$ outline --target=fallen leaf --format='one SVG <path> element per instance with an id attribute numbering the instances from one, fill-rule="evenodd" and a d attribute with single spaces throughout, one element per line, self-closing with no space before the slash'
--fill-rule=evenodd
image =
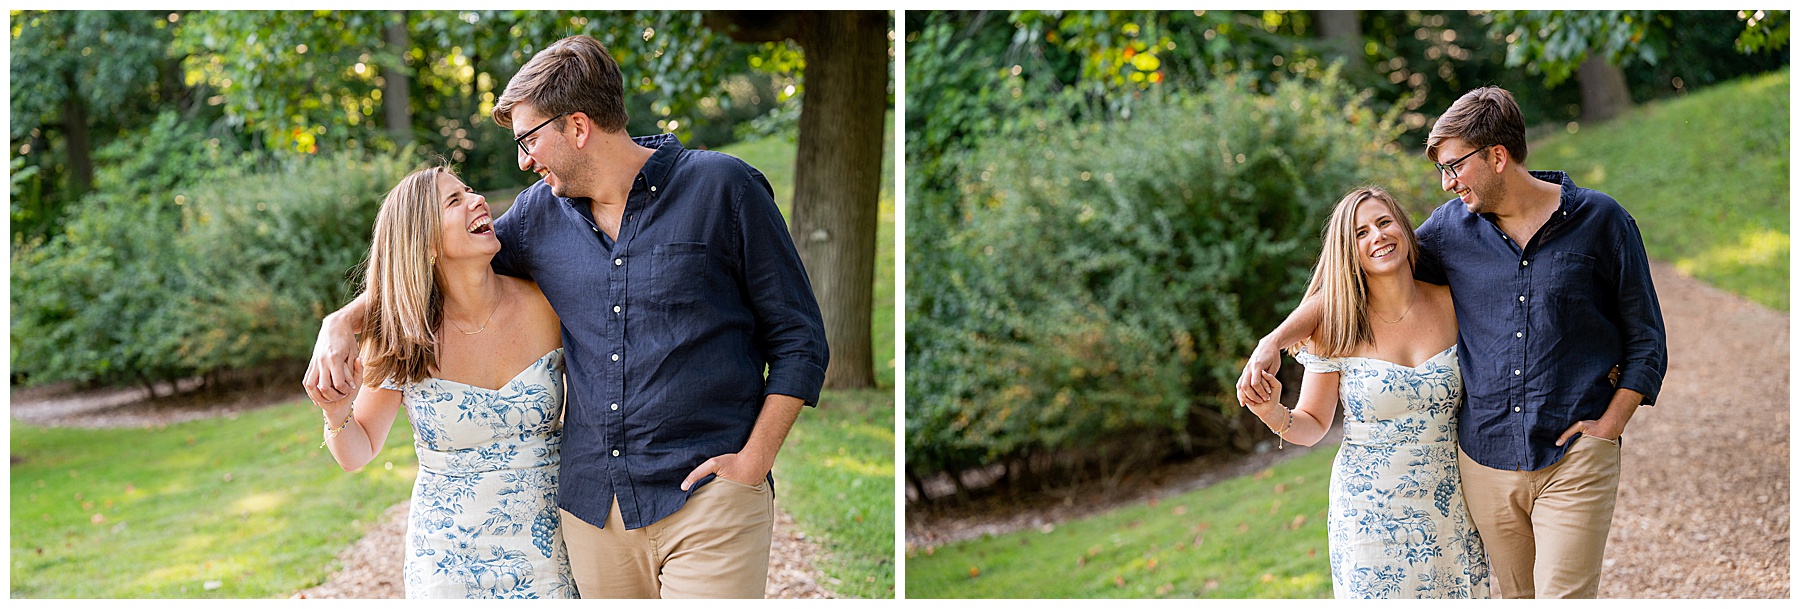
<path id="1" fill-rule="evenodd" d="M 1248 523 L 1241 523 L 1237 528 L 1238 533 L 1244 533 L 1248 532 L 1249 528 Z"/>
<path id="2" fill-rule="evenodd" d="M 1102 545 L 1098 545 L 1091 546 L 1087 551 L 1087 556 L 1091 557 L 1099 554 L 1103 549 Z"/>
<path id="3" fill-rule="evenodd" d="M 1115 576 L 1113 584 L 1114 583 L 1116 587 L 1124 587 L 1126 583 L 1122 576 Z"/>
<path id="4" fill-rule="evenodd" d="M 981 572 L 978 567 L 971 567 L 968 571 L 968 578 L 976 578 L 980 576 Z"/>
<path id="5" fill-rule="evenodd" d="M 1287 486 L 1284 484 L 1276 484 L 1274 488 L 1274 493 L 1279 494 L 1285 493 L 1287 490 Z"/>
<path id="6" fill-rule="evenodd" d="M 1152 571 L 1156 570 L 1160 563 L 1157 558 L 1152 558 L 1147 561 L 1146 566 L 1146 571 Z"/>
<path id="7" fill-rule="evenodd" d="M 1309 548 L 1307 555 L 1308 558 L 1312 558 L 1316 557 L 1317 553 L 1317 548 Z"/>
<path id="8" fill-rule="evenodd" d="M 1165 596 L 1173 591 L 1174 587 L 1173 583 L 1166 583 L 1163 585 L 1158 587 L 1156 591 L 1157 597 Z"/>
<path id="9" fill-rule="evenodd" d="M 1183 505 L 1176 505 L 1172 510 L 1172 514 L 1178 516 L 1183 515 L 1187 513 L 1187 506 Z"/>
<path id="10" fill-rule="evenodd" d="M 105 520 L 104 515 L 100 513 L 96 513 L 91 516 L 90 520 L 92 524 L 102 524 Z"/>
<path id="11" fill-rule="evenodd" d="M 1261 576 L 1261 581 L 1264 583 L 1271 583 L 1275 581 L 1275 576 L 1270 573 L 1266 573 Z"/>
<path id="12" fill-rule="evenodd" d="M 1205 584 L 1205 588 L 1208 590 L 1212 590 L 1216 589 L 1220 587 L 1220 582 L 1215 579 L 1209 579 Z"/>
<path id="13" fill-rule="evenodd" d="M 1296 530 L 1301 527 L 1306 523 L 1307 519 L 1303 513 L 1299 515 L 1296 515 L 1289 528 L 1292 530 Z"/>

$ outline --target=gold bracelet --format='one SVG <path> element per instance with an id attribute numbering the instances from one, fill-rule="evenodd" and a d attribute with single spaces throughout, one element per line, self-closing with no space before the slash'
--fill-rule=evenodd
<path id="1" fill-rule="evenodd" d="M 1279 431 L 1274 430 L 1273 426 L 1269 426 L 1271 430 L 1278 435 L 1278 449 L 1285 449 L 1285 439 L 1284 434 L 1291 430 L 1293 419 L 1292 410 L 1282 405 L 1283 410 L 1286 415 L 1286 421 L 1284 427 Z"/>
<path id="2" fill-rule="evenodd" d="M 340 432 L 347 427 L 354 414 L 354 404 L 352 404 L 350 410 L 343 421 L 338 425 L 336 429 L 331 429 L 327 431 L 326 436 L 319 446 L 321 449 L 325 448 L 328 441 L 336 436 Z M 327 419 L 327 426 L 329 424 Z"/>

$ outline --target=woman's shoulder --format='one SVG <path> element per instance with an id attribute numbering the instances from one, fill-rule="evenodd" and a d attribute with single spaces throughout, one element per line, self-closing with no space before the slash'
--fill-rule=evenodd
<path id="1" fill-rule="evenodd" d="M 509 288 L 518 296 L 519 308 L 536 321 L 546 325 L 559 328 L 560 319 L 537 283 L 531 280 L 503 275 L 497 275 L 502 281 L 507 282 Z"/>

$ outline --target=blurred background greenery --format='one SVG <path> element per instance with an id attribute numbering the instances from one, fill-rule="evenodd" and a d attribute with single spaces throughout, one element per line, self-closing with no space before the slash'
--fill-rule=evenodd
<path id="1" fill-rule="evenodd" d="M 1530 129 L 1532 169 L 1568 169 L 1579 184 L 1612 193 L 1640 220 L 1652 256 L 1772 307 L 1787 307 L 1787 12 L 1776 11 L 1269 11 L 1006 11 L 908 13 L 907 25 L 907 493 L 916 505 L 1089 481 L 1104 484 L 1165 460 L 1247 451 L 1268 435 L 1237 407 L 1230 388 L 1256 337 L 1270 329 L 1297 303 L 1316 253 L 1322 217 L 1343 192 L 1367 182 L 1386 186 L 1420 219 L 1448 198 L 1420 149 L 1434 117 L 1470 88 L 1499 84 L 1516 94 Z M 1702 220 L 1718 227 L 1686 236 Z M 1729 82 L 1730 92 L 1697 99 Z"/>

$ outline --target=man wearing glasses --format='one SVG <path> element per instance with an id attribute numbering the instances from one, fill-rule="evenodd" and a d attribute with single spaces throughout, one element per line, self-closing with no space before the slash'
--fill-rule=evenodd
<path id="1" fill-rule="evenodd" d="M 686 150 L 673 134 L 634 138 L 627 135 L 622 73 L 599 41 L 584 35 L 562 39 L 537 54 L 515 75 L 495 104 L 493 120 L 516 136 L 519 167 L 541 176 L 493 226 L 503 247 L 492 262 L 498 273 L 535 280 L 561 319 L 569 386 L 558 497 L 569 561 L 582 598 L 761 598 L 766 587 L 773 518 L 772 465 L 799 411 L 818 401 L 828 358 L 822 316 L 766 177 L 739 159 L 715 152 Z M 355 302 L 326 320 L 306 383 L 328 397 L 353 392 L 354 345 L 346 319 L 361 319 Z"/>
<path id="2" fill-rule="evenodd" d="M 1608 195 L 1576 186 L 1564 171 L 1527 171 L 1524 122 L 1510 92 L 1489 86 L 1464 94 L 1436 123 L 1427 141 L 1427 153 L 1438 169 L 1443 189 L 1458 196 L 1435 210 L 1416 232 L 1422 253 L 1417 278 L 1451 287 L 1459 326 L 1458 349 L 1466 399 L 1458 414 L 1461 475 L 1466 501 L 1489 555 L 1497 595 L 1508 598 L 1595 597 L 1619 482 L 1621 437 L 1637 406 L 1654 404 L 1666 369 L 1666 336 L 1642 240 L 1633 218 Z M 1280 364 L 1278 349 L 1311 335 L 1319 320 L 1318 304 L 1305 301 L 1280 327 L 1259 342 L 1237 386 L 1240 402 L 1259 402 L 1273 397 L 1257 371 L 1275 372 Z M 1616 387 L 1607 375 L 1617 365 Z"/>

